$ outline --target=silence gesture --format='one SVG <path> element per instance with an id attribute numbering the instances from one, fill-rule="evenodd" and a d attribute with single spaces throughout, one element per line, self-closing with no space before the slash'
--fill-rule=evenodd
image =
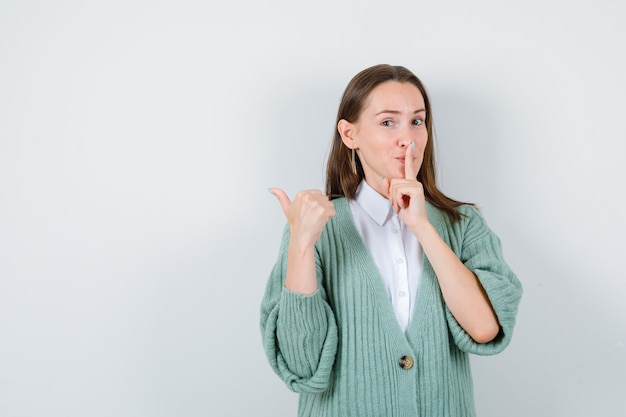
<path id="1" fill-rule="evenodd" d="M 383 178 L 383 187 L 388 190 L 388 197 L 391 205 L 397 211 L 400 218 L 408 227 L 412 229 L 421 225 L 428 223 L 428 219 L 426 211 L 424 191 L 421 183 L 417 181 L 417 171 L 414 166 L 413 162 L 414 158 L 413 154 L 414 142 L 406 147 L 405 160 L 405 176 L 403 179 L 397 178 L 393 179 Z"/>

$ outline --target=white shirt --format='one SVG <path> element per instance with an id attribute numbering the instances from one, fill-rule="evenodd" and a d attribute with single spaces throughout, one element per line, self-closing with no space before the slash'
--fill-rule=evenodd
<path id="1" fill-rule="evenodd" d="M 421 247 L 415 235 L 404 225 L 395 212 L 390 208 L 389 201 L 369 186 L 366 182 L 362 181 L 357 190 L 355 198 L 348 203 L 357 229 L 369 250 L 378 268 L 384 284 L 387 290 L 397 319 L 404 332 L 408 329 L 413 311 L 421 273 L 422 255 Z"/>

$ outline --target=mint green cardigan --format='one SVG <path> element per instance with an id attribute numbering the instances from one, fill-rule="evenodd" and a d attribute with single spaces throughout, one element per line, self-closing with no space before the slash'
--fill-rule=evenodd
<path id="1" fill-rule="evenodd" d="M 277 262 L 271 273 L 261 307 L 261 328 L 264 347 L 271 366 L 291 390 L 300 393 L 298 416 L 357 417 L 462 417 L 475 415 L 472 382 L 468 354 L 491 355 L 501 352 L 510 342 L 522 289 L 519 281 L 504 261 L 499 240 L 474 207 L 467 205 L 458 208 L 466 216 L 453 225 L 443 211 L 427 203 L 429 219 L 440 235 L 468 268 L 476 274 L 487 293 L 501 325 L 500 334 L 491 342 L 484 344 L 475 343 L 460 326 L 445 305 L 433 268 L 424 255 L 422 273 L 412 320 L 406 333 L 402 331 L 397 321 L 388 295 L 373 259 L 355 227 L 347 199 L 333 200 L 337 213 L 327 224 L 316 245 L 316 259 L 318 290 L 308 297 L 284 289 L 287 260 L 289 229 L 285 230 Z M 415 363 L 409 370 L 399 366 L 400 357 L 410 356 Z"/>

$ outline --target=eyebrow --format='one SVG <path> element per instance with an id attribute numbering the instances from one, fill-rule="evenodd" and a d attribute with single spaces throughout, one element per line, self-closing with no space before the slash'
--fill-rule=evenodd
<path id="1" fill-rule="evenodd" d="M 401 114 L 402 112 L 395 110 L 383 110 L 377 113 L 376 112 L 376 116 L 387 113 L 394 114 Z M 413 114 L 421 113 L 422 112 L 426 112 L 426 110 L 424 109 L 419 109 L 415 111 L 414 110 Z"/>

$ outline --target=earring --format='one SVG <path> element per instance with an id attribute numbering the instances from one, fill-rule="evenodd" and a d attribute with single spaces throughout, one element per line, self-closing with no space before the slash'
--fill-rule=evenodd
<path id="1" fill-rule="evenodd" d="M 358 175 L 357 170 L 355 154 L 356 153 L 354 148 L 352 148 L 351 159 L 351 168 L 354 175 Z"/>

